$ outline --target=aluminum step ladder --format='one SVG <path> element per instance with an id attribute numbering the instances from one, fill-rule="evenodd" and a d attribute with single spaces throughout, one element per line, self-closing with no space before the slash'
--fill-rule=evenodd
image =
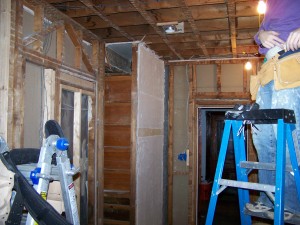
<path id="1" fill-rule="evenodd" d="M 46 201 L 49 187 L 49 183 L 52 179 L 60 182 L 60 183 L 65 210 L 66 218 L 71 224 L 76 225 L 80 224 L 76 200 L 75 187 L 73 181 L 73 176 L 80 170 L 74 168 L 70 163 L 70 161 L 67 155 L 67 151 L 69 144 L 67 140 L 56 135 L 50 135 L 45 141 L 41 149 L 40 154 L 39 160 L 37 164 L 35 169 L 31 171 L 29 176 L 33 183 L 33 187 Z M 26 221 L 26 225 L 38 225 L 34 220 L 29 213 Z M 52 157 L 56 153 L 56 166 L 51 165 Z"/>
<path id="2" fill-rule="evenodd" d="M 240 213 L 241 225 L 252 225 L 251 216 L 270 218 L 263 213 L 253 213 L 244 208 L 246 203 L 250 203 L 249 190 L 254 190 L 263 191 L 274 197 L 274 225 L 281 225 L 287 222 L 294 224 L 300 224 L 300 217 L 293 217 L 288 221 L 284 221 L 284 188 L 285 174 L 286 170 L 293 171 L 299 200 L 300 200 L 300 176 L 298 164 L 295 151 L 295 146 L 293 140 L 292 131 L 295 130 L 295 116 L 293 110 L 279 109 L 265 109 L 257 110 L 242 111 L 236 110 L 226 112 L 225 117 L 225 123 L 217 165 L 206 219 L 206 225 L 212 225 L 217 201 L 219 194 L 228 187 L 233 187 L 238 188 L 238 194 Z M 274 164 L 259 162 L 253 162 L 247 161 L 246 154 L 244 128 L 248 123 L 254 126 L 257 124 L 277 124 L 277 136 L 276 169 Z M 222 175 L 227 152 L 228 142 L 232 131 L 233 136 L 234 150 L 236 169 L 236 180 L 222 179 Z M 269 169 L 276 171 L 276 176 L 275 185 L 270 185 L 248 182 L 248 175 L 252 169 Z M 292 166 L 286 169 L 286 144 L 287 142 Z"/>
<path id="3" fill-rule="evenodd" d="M 54 224 L 65 224 L 80 225 L 75 192 L 75 187 L 73 181 L 73 176 L 79 172 L 79 168 L 75 168 L 71 164 L 67 154 L 67 150 L 69 145 L 68 140 L 57 135 L 49 135 L 38 152 L 38 149 L 24 149 L 10 150 L 7 145 L 4 139 L 0 136 L 0 148 L 1 158 L 7 167 L 16 173 L 20 173 L 26 182 L 22 182 L 23 192 L 29 197 L 33 204 L 39 199 L 31 198 L 32 197 L 36 197 L 30 191 L 33 187 L 36 192 L 35 194 L 40 195 L 46 202 L 50 181 L 59 181 L 62 193 L 62 197 L 64 205 L 66 218 L 61 219 L 59 214 L 52 213 L 49 215 L 47 211 L 53 210 L 46 205 L 48 204 L 39 204 L 44 209 L 38 209 L 43 211 L 43 213 L 34 211 L 31 207 L 27 208 L 28 212 L 26 216 L 26 225 L 35 225 L 39 224 L 34 219 L 32 213 L 41 219 L 47 214 L 52 217 L 48 217 L 51 221 L 45 221 L 41 224 L 46 224 L 53 225 L 52 220 L 57 222 Z M 5 224 L 15 224 L 19 221 L 23 224 L 25 223 L 21 212 L 12 212 L 11 208 L 12 217 L 9 216 Z M 38 163 L 20 164 L 15 165 L 9 156 L 10 154 L 21 155 L 16 161 L 32 161 L 38 153 Z M 23 196 L 17 192 L 16 196 L 13 201 L 13 204 L 20 205 L 22 210 L 24 204 L 22 200 Z M 55 164 L 51 163 L 55 157 Z M 26 156 L 21 152 L 25 152 L 28 156 Z M 28 159 L 22 160 L 22 156 Z M 18 193 L 21 198 L 17 197 Z"/>

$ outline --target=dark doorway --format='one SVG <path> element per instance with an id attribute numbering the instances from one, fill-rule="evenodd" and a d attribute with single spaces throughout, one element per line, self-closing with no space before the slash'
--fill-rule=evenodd
<path id="1" fill-rule="evenodd" d="M 209 195 L 203 196 L 203 184 L 210 184 L 214 178 L 223 132 L 225 113 L 228 109 L 199 109 L 198 115 L 199 127 L 198 125 L 199 141 L 198 149 L 206 152 L 202 154 L 205 159 L 199 160 L 199 191 L 198 210 L 199 214 L 198 221 L 198 225 L 205 224 L 206 215 L 209 202 L 210 190 L 209 191 Z M 237 189 L 235 188 L 227 188 L 219 195 L 214 220 L 214 224 L 220 224 L 224 225 L 228 224 L 233 225 L 240 225 L 239 206 L 238 202 Z M 236 178 L 234 156 L 233 143 L 232 134 L 229 140 L 227 153 L 222 178 L 235 180 Z M 204 169 L 205 173 L 201 172 L 201 168 Z"/>

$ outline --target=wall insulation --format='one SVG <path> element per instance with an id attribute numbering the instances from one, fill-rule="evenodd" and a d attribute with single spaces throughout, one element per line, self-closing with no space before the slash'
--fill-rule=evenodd
<path id="1" fill-rule="evenodd" d="M 138 48 L 137 83 L 137 96 L 138 100 L 137 117 L 137 126 L 136 179 L 136 224 L 150 225 L 152 224 L 161 225 L 163 220 L 163 166 L 164 124 L 164 62 L 157 57 L 153 52 L 148 49 L 141 43 Z"/>

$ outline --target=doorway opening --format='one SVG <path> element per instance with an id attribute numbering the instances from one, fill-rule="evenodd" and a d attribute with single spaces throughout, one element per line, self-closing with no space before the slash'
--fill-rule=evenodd
<path id="1" fill-rule="evenodd" d="M 221 143 L 224 126 L 225 112 L 231 109 L 229 108 L 198 108 L 198 148 L 199 152 L 198 167 L 198 194 L 198 225 L 205 224 L 205 222 L 210 196 L 212 184 L 214 177 Z M 239 208 L 238 197 L 236 188 L 227 188 L 219 195 L 214 218 L 214 224 L 222 224 L 239 225 L 240 224 Z M 235 180 L 236 178 L 234 155 L 233 138 L 231 133 L 229 140 L 223 173 L 222 178 Z"/>

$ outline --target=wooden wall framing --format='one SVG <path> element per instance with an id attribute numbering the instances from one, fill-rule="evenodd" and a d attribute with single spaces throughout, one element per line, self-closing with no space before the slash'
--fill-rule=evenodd
<path id="1" fill-rule="evenodd" d="M 247 88 L 247 74 L 244 68 L 243 77 L 242 92 L 222 92 L 221 85 L 221 64 L 242 64 L 246 63 L 246 59 L 222 59 L 218 60 L 188 61 L 187 62 L 183 61 L 169 62 L 170 69 L 169 90 L 169 136 L 168 159 L 168 224 L 173 225 L 173 176 L 175 173 L 173 170 L 173 147 L 174 107 L 174 68 L 177 66 L 187 66 L 188 68 L 189 89 L 188 112 L 188 118 L 189 162 L 189 169 L 188 178 L 189 182 L 188 199 L 188 224 L 192 225 L 196 224 L 197 218 L 197 200 L 198 178 L 198 162 L 201 158 L 201 149 L 197 149 L 198 143 L 198 135 L 197 131 L 198 127 L 197 118 L 198 113 L 198 108 L 205 107 L 232 107 L 236 104 L 246 104 L 251 102 L 250 94 Z M 197 92 L 196 83 L 197 85 L 196 66 L 199 65 L 208 65 L 211 64 L 216 64 L 216 83 L 216 92 Z M 254 64 L 252 73 L 256 75 L 256 70 L 263 59 L 258 58 L 254 58 L 250 61 Z"/>
<path id="2" fill-rule="evenodd" d="M 77 103 L 80 104 L 80 97 L 82 93 L 87 93 L 92 99 L 92 118 L 89 129 L 89 166 L 91 166 L 91 175 L 88 180 L 89 184 L 88 200 L 92 203 L 91 213 L 89 216 L 89 224 L 103 224 L 102 218 L 101 199 L 104 195 L 100 192 L 101 188 L 103 175 L 101 171 L 103 148 L 103 97 L 104 93 L 103 88 L 104 66 L 105 45 L 103 41 L 80 25 L 44 1 L 34 0 L 6 0 L 0 2 L 0 37 L 1 41 L 0 48 L 3 58 L 0 63 L 1 81 L 0 96 L 1 102 L 0 135 L 6 139 L 10 148 L 19 148 L 26 147 L 24 144 L 24 88 L 26 62 L 32 63 L 46 70 L 45 75 L 48 103 L 45 107 L 49 110 L 43 119 L 50 118 L 60 121 L 60 91 L 63 86 L 77 92 Z M 34 13 L 33 33 L 25 38 L 23 34 L 23 6 L 30 8 Z M 64 51 L 65 35 L 69 35 L 76 50 L 75 61 L 75 65 L 67 65 L 64 60 Z M 52 32 L 56 32 L 56 53 L 55 57 L 50 57 L 43 52 L 43 42 L 46 36 Z M 83 40 L 91 44 L 92 52 L 91 59 L 88 55 L 82 43 Z M 53 22 L 50 26 L 44 27 L 44 19 Z M 80 127 L 80 116 L 78 113 L 76 122 L 77 128 Z M 77 129 L 75 136 L 79 137 Z"/>

